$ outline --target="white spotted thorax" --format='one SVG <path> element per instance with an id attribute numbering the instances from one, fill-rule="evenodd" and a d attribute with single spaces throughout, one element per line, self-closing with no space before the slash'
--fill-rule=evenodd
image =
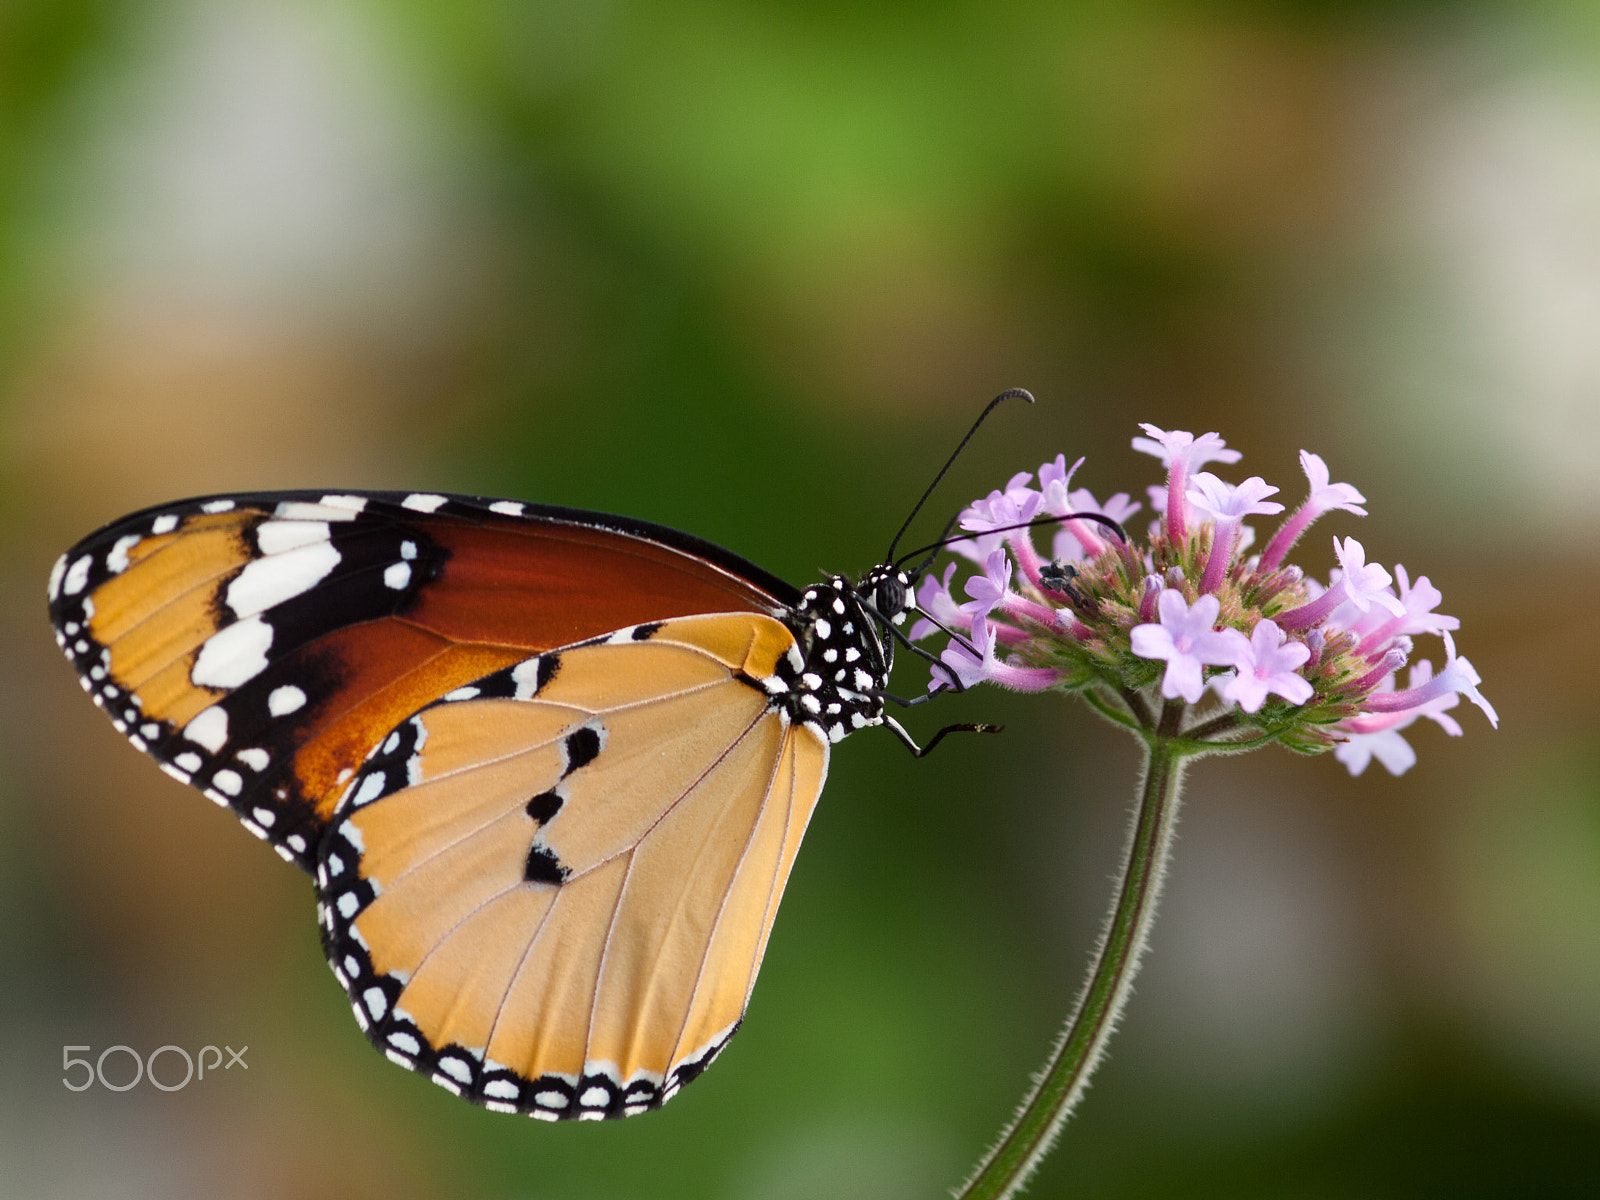
<path id="1" fill-rule="evenodd" d="M 881 626 L 886 621 L 898 627 L 915 607 L 909 574 L 895 566 L 881 565 L 865 573 L 856 585 L 843 576 L 831 576 L 826 582 L 806 588 L 787 619 L 799 645 L 766 688 L 775 696 L 786 695 L 783 707 L 793 721 L 811 726 L 829 742 L 838 742 L 855 730 L 884 723 L 884 694 L 893 662 L 893 638 Z"/>

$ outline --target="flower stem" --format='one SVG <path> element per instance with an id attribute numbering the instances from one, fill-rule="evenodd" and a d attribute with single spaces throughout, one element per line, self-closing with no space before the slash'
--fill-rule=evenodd
<path id="1" fill-rule="evenodd" d="M 957 1200 L 998 1200 L 1017 1195 L 1049 1149 L 1084 1092 L 1128 996 L 1148 934 L 1164 874 L 1178 811 L 1185 751 L 1171 739 L 1155 734 L 1145 735 L 1148 756 L 1128 850 L 1127 864 L 1089 978 L 1049 1060 L 1015 1118 L 957 1195 Z"/>

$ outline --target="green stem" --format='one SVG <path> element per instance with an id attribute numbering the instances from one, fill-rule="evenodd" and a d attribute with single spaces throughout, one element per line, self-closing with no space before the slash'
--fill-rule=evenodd
<path id="1" fill-rule="evenodd" d="M 1186 750 L 1169 738 L 1154 733 L 1146 736 L 1148 756 L 1124 871 L 1105 931 L 1087 982 L 1049 1060 L 1016 1117 L 959 1192 L 956 1200 L 1003 1200 L 1019 1192 L 1052 1145 L 1084 1091 L 1127 998 L 1147 938 L 1172 841 Z"/>
<path id="2" fill-rule="evenodd" d="M 1134 717 L 1118 710 L 1104 697 L 1092 690 L 1086 690 L 1082 694 L 1086 702 L 1099 713 L 1112 722 L 1129 730 L 1142 737 L 1144 728 Z"/>

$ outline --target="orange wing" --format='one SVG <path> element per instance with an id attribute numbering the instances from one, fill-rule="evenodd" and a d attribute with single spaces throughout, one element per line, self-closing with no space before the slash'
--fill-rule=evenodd
<path id="1" fill-rule="evenodd" d="M 392 730 L 344 793 L 316 873 L 326 953 L 371 1041 L 392 1059 L 481 1104 L 549 1119 L 621 1117 L 659 1106 L 704 1069 L 730 1038 L 742 1017 L 790 867 L 826 775 L 829 742 L 809 725 L 795 725 L 775 699 L 800 662 L 794 638 L 782 623 L 760 614 L 722 614 L 649 624 L 520 662 L 451 693 Z"/>
<path id="2" fill-rule="evenodd" d="M 339 794 L 367 753 L 409 714 L 466 683 L 540 652 L 622 627 L 707 612 L 782 613 L 797 600 L 794 589 L 727 551 L 675 531 L 622 518 L 515 502 L 430 494 L 293 492 L 205 498 L 152 508 L 105 527 L 60 558 L 50 580 L 51 619 L 86 691 L 136 747 L 155 757 L 165 771 L 234 810 L 251 830 L 308 871 Z"/>

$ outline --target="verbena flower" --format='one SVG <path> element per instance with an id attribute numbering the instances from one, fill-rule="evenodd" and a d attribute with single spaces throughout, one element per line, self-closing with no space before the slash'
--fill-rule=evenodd
<path id="1" fill-rule="evenodd" d="M 1322 457 L 1300 452 L 1309 493 L 1254 556 L 1248 519 L 1282 513 L 1275 487 L 1257 475 L 1234 485 L 1201 467 L 1240 460 L 1219 436 L 1145 426 L 1132 446 L 1163 460 L 1166 482 L 1148 489 L 1157 516 L 1144 538 L 1121 539 L 1083 514 L 1100 514 L 1125 525 L 1140 506 L 1120 491 L 1103 505 L 1071 482 L 1080 466 L 1059 455 L 1033 473 L 1020 473 L 960 514 L 960 529 L 973 536 L 952 546 L 982 570 L 961 582 L 967 600 L 954 599 L 955 564 L 921 582 L 920 607 L 954 633 L 941 653 L 931 690 L 989 682 L 1023 690 L 1061 689 L 1089 694 L 1103 713 L 1147 725 L 1163 704 L 1185 706 L 1169 720 L 1173 733 L 1225 745 L 1271 740 L 1307 754 L 1331 750 L 1355 774 L 1376 758 L 1397 775 L 1416 760 L 1399 731 L 1424 716 L 1457 735 L 1461 727 L 1444 713 L 1464 695 L 1498 724 L 1472 663 L 1454 653 L 1455 618 L 1436 612 L 1442 598 L 1427 578 L 1368 562 L 1364 545 L 1349 535 L 1333 540 L 1339 566 L 1324 585 L 1285 558 L 1315 521 L 1335 510 L 1365 516 L 1365 497 L 1349 483 L 1333 483 Z M 1445 641 L 1444 665 L 1416 659 L 1414 639 L 1433 635 Z M 919 621 L 911 635 L 920 639 L 939 632 L 931 621 Z M 1041 556 L 1035 539 L 1041 535 L 1050 541 L 1050 556 Z M 1396 675 L 1409 667 L 1408 688 L 1397 690 Z"/>

